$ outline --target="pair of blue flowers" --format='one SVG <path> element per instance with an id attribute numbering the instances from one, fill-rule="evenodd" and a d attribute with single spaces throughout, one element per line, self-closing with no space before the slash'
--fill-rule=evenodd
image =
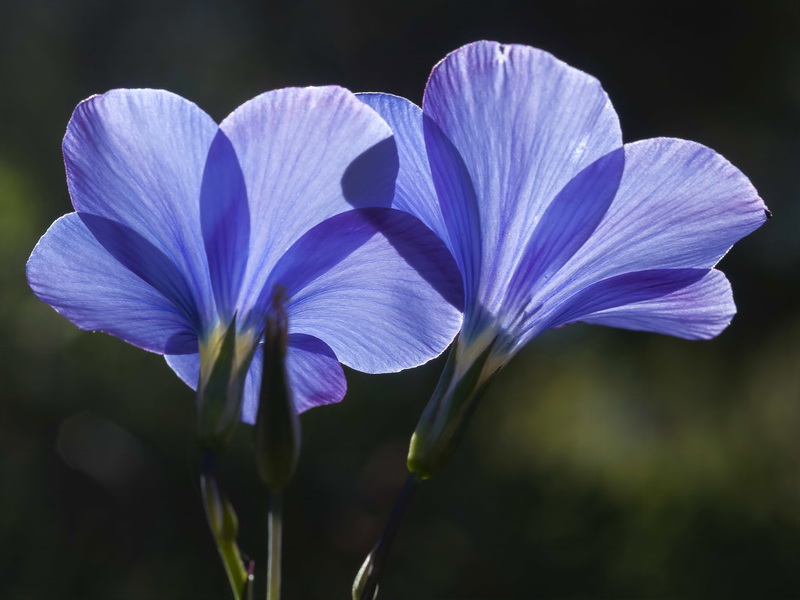
<path id="1" fill-rule="evenodd" d="M 421 109 L 403 98 L 384 94 L 355 95 L 338 87 L 284 89 L 265 93 L 239 107 L 219 125 L 195 105 L 166 91 L 118 89 L 82 102 L 72 115 L 63 144 L 69 190 L 75 211 L 57 220 L 38 243 L 28 263 L 28 280 L 36 295 L 83 329 L 105 331 L 141 348 L 165 355 L 169 366 L 192 388 L 205 384 L 229 328 L 235 333 L 234 368 L 241 385 L 241 419 L 254 422 L 259 394 L 264 317 L 280 288 L 289 326 L 286 368 L 298 411 L 341 400 L 347 389 L 340 363 L 373 374 L 417 366 L 440 354 L 458 335 L 441 383 L 415 434 L 409 465 L 424 478 L 444 462 L 482 387 L 522 346 L 547 329 L 578 321 L 694 338 L 712 338 L 728 324 L 735 310 L 728 279 L 713 267 L 735 242 L 761 225 L 769 214 L 747 177 L 714 151 L 692 142 L 662 137 L 624 145 L 615 111 L 598 81 L 535 48 L 478 41 L 452 52 L 432 70 Z"/>

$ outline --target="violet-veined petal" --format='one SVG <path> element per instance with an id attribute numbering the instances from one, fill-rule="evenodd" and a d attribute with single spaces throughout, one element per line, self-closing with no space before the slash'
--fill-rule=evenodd
<path id="1" fill-rule="evenodd" d="M 105 250 L 123 266 L 160 292 L 188 320 L 195 332 L 202 329 L 201 318 L 195 295 L 186 277 L 164 253 L 145 238 L 127 226 L 106 218 L 86 213 L 76 213 L 85 226 Z"/>
<path id="2" fill-rule="evenodd" d="M 574 258 L 564 268 L 555 284 L 574 289 L 591 282 L 630 271 L 670 268 L 712 268 L 734 243 L 761 225 L 767 219 L 764 204 L 748 179 L 733 165 L 711 149 L 693 142 L 668 138 L 657 138 L 625 145 L 625 168 L 619 190 L 605 217 L 591 238 Z"/>
<path id="3" fill-rule="evenodd" d="M 435 122 L 428 117 L 423 116 L 423 128 L 427 154 L 435 187 L 446 228 L 442 238 L 450 241 L 450 249 L 462 273 L 465 293 L 466 324 L 474 322 L 473 308 L 479 305 L 483 299 L 478 297 L 482 274 L 484 240 L 481 225 L 481 214 L 478 197 L 468 168 L 461 155 Z M 416 206 L 412 203 L 408 203 L 408 211 L 416 215 Z"/>
<path id="4" fill-rule="evenodd" d="M 201 224 L 211 282 L 215 297 L 218 311 L 225 321 L 230 318 L 236 302 L 248 259 L 250 232 L 250 215 L 244 178 L 232 144 L 220 129 L 212 142 L 204 171 L 199 201 Z"/>
<path id="5" fill-rule="evenodd" d="M 503 309 L 505 314 L 498 316 L 503 326 L 513 330 L 520 329 L 521 323 L 507 322 L 522 313 L 527 303 L 534 294 L 535 286 L 552 278 L 564 265 L 589 239 L 605 215 L 617 191 L 624 166 L 624 150 L 620 148 L 595 161 L 574 177 L 547 207 L 533 232 L 511 280 Z"/>
<path id="6" fill-rule="evenodd" d="M 161 250 L 187 278 L 205 314 L 211 315 L 213 304 L 200 228 L 199 203 L 201 183 L 210 145 L 218 129 L 212 119 L 194 104 L 174 94 L 158 90 L 114 90 L 79 103 L 71 119 L 63 143 L 69 190 L 75 209 L 126 225 Z"/>
<path id="7" fill-rule="evenodd" d="M 461 280 L 452 257 L 439 238 L 416 218 L 406 213 L 392 209 L 373 208 L 350 211 L 327 220 L 311 230 L 286 252 L 272 274 L 267 290 L 276 285 L 285 286 L 289 300 L 287 307 L 290 331 L 312 335 L 328 344 L 342 363 L 364 372 L 390 372 L 422 364 L 445 349 L 459 329 L 463 294 Z"/>
<path id="8" fill-rule="evenodd" d="M 219 125 L 233 144 L 243 172 L 249 200 L 252 223 L 258 223 L 251 233 L 250 256 L 239 304 L 242 310 L 258 309 L 256 303 L 270 271 L 285 250 L 310 228 L 327 218 L 355 207 L 391 205 L 398 165 L 397 152 L 389 126 L 371 109 L 346 90 L 336 87 L 290 88 L 265 93 L 244 104 Z"/>
<path id="9" fill-rule="evenodd" d="M 662 296 L 595 312 L 580 319 L 585 322 L 628 329 L 655 332 L 690 339 L 710 339 L 719 334 L 730 322 L 736 311 L 730 284 L 724 274 L 713 268 L 697 281 L 685 287 Z"/>
<path id="10" fill-rule="evenodd" d="M 425 145 L 422 110 L 413 103 L 402 97 L 381 93 L 363 93 L 356 96 L 375 110 L 391 127 L 397 144 L 400 167 L 397 180 L 393 207 L 413 214 L 419 218 L 443 240 L 450 247 L 447 227 L 443 219 L 440 205 L 433 182 Z"/>
<path id="11" fill-rule="evenodd" d="M 126 267 L 103 247 L 76 213 L 71 213 L 57 220 L 44 235 L 35 248 L 28 262 L 27 271 L 28 282 L 36 295 L 82 329 L 104 331 L 134 345 L 153 352 L 187 353 L 197 351 L 197 341 L 190 318 L 162 293 Z M 173 272 L 170 265 L 155 257 L 147 266 L 153 271 L 163 266 L 163 275 Z M 188 294 L 188 290 L 179 290 L 176 283 L 176 294 Z"/>
<path id="12" fill-rule="evenodd" d="M 606 94 L 597 80 L 538 49 L 492 42 L 476 42 L 453 52 L 435 67 L 426 88 L 423 106 L 425 115 L 435 123 L 442 135 L 431 135 L 437 129 L 426 124 L 426 141 L 445 219 L 450 223 L 460 222 L 454 215 L 463 209 L 465 199 L 459 196 L 457 185 L 439 186 L 439 180 L 464 177 L 456 172 L 445 173 L 447 162 L 435 160 L 435 154 L 445 154 L 443 139 L 447 139 L 463 161 L 476 195 L 482 244 L 478 296 L 486 309 L 495 313 L 534 228 L 549 203 L 575 175 L 602 156 L 622 145 L 617 117 Z M 473 224 L 468 215 L 461 219 L 467 227 L 457 239 L 451 232 L 451 240 L 474 246 Z"/>
<path id="13" fill-rule="evenodd" d="M 299 334 L 289 334 L 286 367 L 297 413 L 301 413 L 311 408 L 341 401 L 346 393 L 346 382 L 343 370 L 332 350 L 322 341 L 309 335 Z M 254 356 L 246 382 L 242 418 L 244 422 L 254 424 L 257 413 L 263 358 L 261 345 Z"/>
<path id="14" fill-rule="evenodd" d="M 169 354 L 165 355 L 165 359 L 168 365 L 184 383 L 188 385 L 191 389 L 196 390 L 198 385 L 200 373 L 200 358 L 199 353 L 176 355 Z"/>
<path id="15" fill-rule="evenodd" d="M 687 310 L 683 310 L 684 315 L 695 309 L 704 314 L 710 310 L 723 314 L 727 324 L 733 313 L 729 289 L 721 273 L 707 269 L 652 269 L 614 276 L 595 283 L 581 290 L 550 313 L 544 328 L 556 326 L 576 321 L 589 321 L 596 315 L 622 314 L 632 306 L 640 305 L 654 310 L 661 306 L 667 310 L 674 310 L 677 303 L 688 302 Z M 659 315 L 654 312 L 655 322 L 659 322 Z M 715 298 L 714 292 L 722 295 Z"/>
<path id="16" fill-rule="evenodd" d="M 333 352 L 324 342 L 311 336 L 300 334 L 290 334 L 286 360 L 287 373 L 290 381 L 297 411 L 302 412 L 314 407 L 341 401 L 346 391 L 346 381 L 342 368 Z M 259 396 L 263 357 L 261 345 L 255 352 L 246 378 L 242 412 L 243 421 L 250 424 L 255 423 Z M 199 376 L 200 362 L 198 353 L 190 355 L 169 355 L 165 357 L 168 364 L 184 382 L 192 388 L 196 389 Z"/>

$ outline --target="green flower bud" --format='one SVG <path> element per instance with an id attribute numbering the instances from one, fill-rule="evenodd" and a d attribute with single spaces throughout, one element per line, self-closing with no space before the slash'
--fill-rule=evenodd
<path id="1" fill-rule="evenodd" d="M 299 419 L 294 406 L 293 397 L 285 366 L 288 338 L 288 324 L 284 304 L 284 292 L 282 288 L 277 288 L 273 297 L 272 305 L 266 317 L 263 353 L 263 369 L 260 395 L 255 427 L 255 454 L 259 474 L 266 485 L 276 492 L 281 491 L 290 481 L 298 459 L 300 446 L 300 436 Z"/>

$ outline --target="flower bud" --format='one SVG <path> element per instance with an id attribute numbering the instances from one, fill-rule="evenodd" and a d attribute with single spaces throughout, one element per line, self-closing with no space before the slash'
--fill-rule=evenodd
<path id="1" fill-rule="evenodd" d="M 284 292 L 282 288 L 277 288 L 273 297 L 272 305 L 266 317 L 263 351 L 263 367 L 260 396 L 255 428 L 255 453 L 258 470 L 263 482 L 274 491 L 281 491 L 290 481 L 298 459 L 300 446 L 299 418 L 294 406 L 293 397 L 285 365 L 288 339 L 288 324 L 284 304 Z"/>

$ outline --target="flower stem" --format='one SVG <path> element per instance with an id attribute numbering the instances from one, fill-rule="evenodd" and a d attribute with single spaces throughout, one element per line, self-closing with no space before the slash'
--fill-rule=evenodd
<path id="1" fill-rule="evenodd" d="M 270 492 L 270 503 L 268 519 L 268 530 L 269 540 L 268 551 L 267 600 L 280 600 L 281 570 L 282 540 L 282 494 L 276 491 Z"/>
<path id="2" fill-rule="evenodd" d="M 379 581 L 386 566 L 388 554 L 397 532 L 402 519 L 421 480 L 417 475 L 411 473 L 407 479 L 396 499 L 389 518 L 382 534 L 363 564 L 354 582 L 352 592 L 353 600 L 373 600 L 377 597 Z"/>
<path id="3" fill-rule="evenodd" d="M 247 586 L 251 585 L 251 576 L 245 568 L 242 558 L 235 540 L 238 532 L 238 524 L 235 512 L 231 504 L 218 485 L 213 473 L 213 454 L 208 452 L 204 455 L 201 476 L 201 488 L 206 516 L 229 580 L 232 592 L 235 600 L 242 600 Z"/>

